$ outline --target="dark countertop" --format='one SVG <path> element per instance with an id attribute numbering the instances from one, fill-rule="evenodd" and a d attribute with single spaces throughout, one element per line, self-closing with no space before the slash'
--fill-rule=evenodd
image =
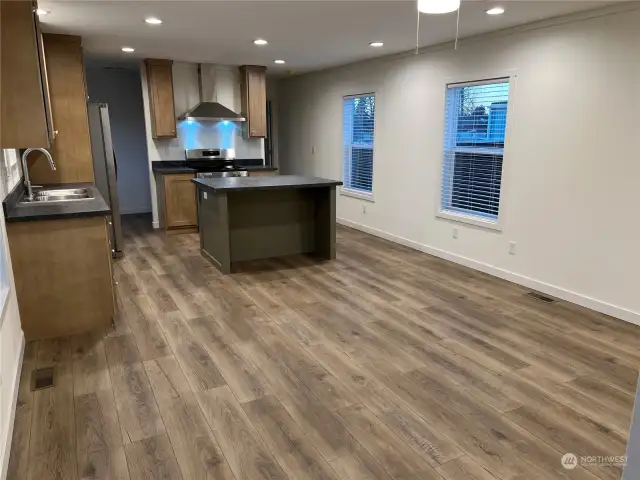
<path id="1" fill-rule="evenodd" d="M 188 167 L 185 160 L 181 161 L 152 161 L 152 168 L 153 172 L 161 174 L 169 174 L 190 173 L 194 173 L 198 170 Z"/>
<path id="2" fill-rule="evenodd" d="M 197 184 L 197 188 L 213 191 L 271 190 L 278 189 L 305 188 L 314 188 L 338 186 L 343 184 L 343 182 L 316 177 L 295 175 L 281 175 L 277 176 L 245 177 L 210 178 L 211 179 L 198 178 L 191 181 Z"/>
<path id="3" fill-rule="evenodd" d="M 152 169 L 154 173 L 162 174 L 196 173 L 197 170 L 186 165 L 186 161 L 182 160 L 178 161 L 152 161 Z M 245 167 L 249 171 L 274 171 L 278 169 L 273 166 L 267 166 L 262 164 L 263 160 L 261 159 L 236 159 L 235 162 L 237 165 Z"/>
<path id="4" fill-rule="evenodd" d="M 15 222 L 48 220 L 53 219 L 104 216 L 110 214 L 110 209 L 100 193 L 92 183 L 76 183 L 44 186 L 48 189 L 79 188 L 87 188 L 91 194 L 93 198 L 89 199 L 54 202 L 19 203 L 25 192 L 22 180 L 4 200 L 3 206 L 6 222 Z"/>

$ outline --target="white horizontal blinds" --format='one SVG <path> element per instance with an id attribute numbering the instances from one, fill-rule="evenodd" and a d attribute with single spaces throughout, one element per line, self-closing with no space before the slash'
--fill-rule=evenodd
<path id="1" fill-rule="evenodd" d="M 508 79 L 497 80 L 448 86 L 445 119 L 445 144 L 442 179 L 442 209 L 446 212 L 468 214 L 494 222 L 498 220 L 502 177 L 502 170 L 507 119 L 507 110 L 510 84 Z"/>
<path id="2" fill-rule="evenodd" d="M 373 152 L 375 108 L 375 96 L 371 94 L 344 97 L 343 102 L 343 180 L 345 189 L 369 195 L 372 191 L 373 173 Z"/>

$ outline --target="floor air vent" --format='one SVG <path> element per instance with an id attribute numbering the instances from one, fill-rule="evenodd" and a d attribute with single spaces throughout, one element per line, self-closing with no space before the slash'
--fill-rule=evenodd
<path id="1" fill-rule="evenodd" d="M 546 303 L 555 303 L 556 299 L 537 292 L 528 292 L 526 295 L 530 296 L 538 300 L 542 301 Z"/>
<path id="2" fill-rule="evenodd" d="M 32 374 L 31 385 L 32 391 L 40 390 L 53 387 L 54 385 L 54 367 L 35 370 Z"/>

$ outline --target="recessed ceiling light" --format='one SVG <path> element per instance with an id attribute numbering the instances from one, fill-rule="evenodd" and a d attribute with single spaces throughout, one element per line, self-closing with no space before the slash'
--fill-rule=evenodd
<path id="1" fill-rule="evenodd" d="M 38 16 L 42 16 L 46 15 L 50 13 L 50 11 L 45 9 L 39 8 L 36 11 L 36 12 Z"/>
<path id="2" fill-rule="evenodd" d="M 162 24 L 162 20 L 159 19 L 154 17 L 149 17 L 145 19 L 145 22 L 149 24 L 156 25 Z"/>
<path id="3" fill-rule="evenodd" d="M 369 45 L 373 47 L 381 47 L 385 44 L 383 42 L 377 41 L 373 41 L 375 42 L 370 42 L 370 44 Z"/>
<path id="4" fill-rule="evenodd" d="M 122 51 L 124 52 L 131 53 L 129 52 L 134 52 L 135 50 L 134 48 L 130 47 L 122 47 Z"/>
<path id="5" fill-rule="evenodd" d="M 502 7 L 494 7 L 486 11 L 486 13 L 490 15 L 500 15 L 504 13 L 505 11 L 506 10 Z"/>
<path id="6" fill-rule="evenodd" d="M 285 64 L 285 61 L 283 60 L 278 59 L 273 61 L 275 62 L 273 63 L 278 64 Z"/>
<path id="7" fill-rule="evenodd" d="M 266 40 L 262 39 L 256 39 L 252 42 L 256 45 L 266 45 L 269 43 Z"/>

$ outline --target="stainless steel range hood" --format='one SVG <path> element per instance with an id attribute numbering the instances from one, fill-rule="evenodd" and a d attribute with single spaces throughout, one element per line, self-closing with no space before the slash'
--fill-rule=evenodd
<path id="1" fill-rule="evenodd" d="M 198 64 L 198 85 L 200 102 L 192 108 L 179 117 L 179 120 L 213 121 L 225 121 L 244 122 L 246 119 L 218 102 L 207 102 L 203 101 L 202 74 L 202 69 L 201 64 Z"/>

